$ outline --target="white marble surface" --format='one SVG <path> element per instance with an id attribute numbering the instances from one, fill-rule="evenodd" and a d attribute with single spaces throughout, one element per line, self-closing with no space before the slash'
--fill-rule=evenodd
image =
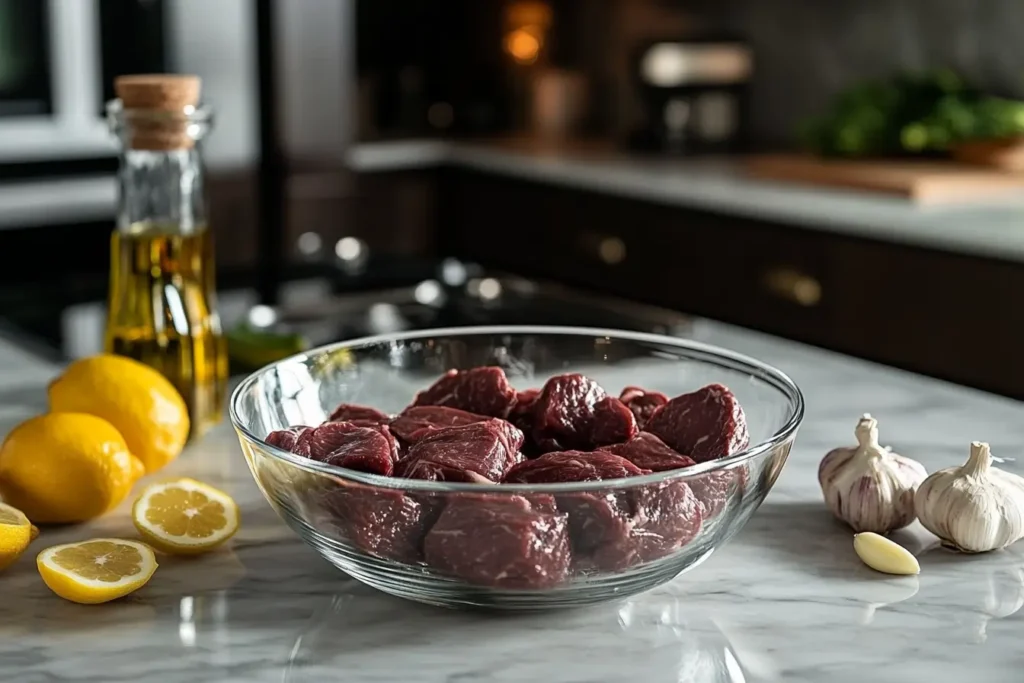
<path id="1" fill-rule="evenodd" d="M 279 521 L 254 486 L 233 435 L 224 427 L 185 453 L 170 471 L 214 482 L 231 492 L 242 505 L 244 527 L 228 549 L 192 561 L 165 558 L 150 584 L 126 600 L 92 608 L 65 603 L 48 592 L 34 569 L 33 555 L 47 545 L 98 535 L 134 536 L 125 506 L 86 526 L 44 530 L 25 558 L 0 576 L 0 681 L 22 683 L 152 681 L 175 683 L 218 681 L 474 682 L 479 681 L 621 682 L 718 681 L 856 682 L 1021 681 L 1024 605 L 1024 545 L 984 556 L 962 557 L 934 547 L 934 539 L 917 526 L 897 537 L 921 556 L 921 577 L 888 578 L 864 568 L 853 554 L 850 534 L 825 513 L 815 478 L 817 462 L 827 448 L 852 441 L 853 422 L 867 410 L 881 420 L 883 442 L 936 468 L 961 462 L 971 439 L 989 439 L 996 455 L 1020 459 L 1024 445 L 1024 412 L 1018 403 L 717 324 L 700 322 L 693 336 L 762 358 L 791 374 L 807 394 L 807 419 L 778 484 L 748 526 L 702 566 L 651 593 L 616 604 L 574 611 L 522 616 L 444 611 L 378 595 L 350 580 L 307 548 Z M 57 368 L 29 361 L 0 344 L 0 434 L 42 407 L 45 383 Z M 1003 466 L 1024 474 L 1019 459 Z"/>
<path id="2" fill-rule="evenodd" d="M 754 219 L 772 221 L 816 230 L 1014 261 L 1024 261 L 1024 193 L 978 203 L 921 207 L 907 200 L 874 193 L 840 190 L 767 181 L 746 176 L 735 160 L 656 159 L 610 150 L 607 146 L 578 144 L 558 145 L 530 139 L 472 143 L 444 143 L 417 140 L 389 143 L 366 143 L 354 146 L 346 159 L 353 170 L 378 171 L 421 168 L 441 163 L 549 184 Z"/>

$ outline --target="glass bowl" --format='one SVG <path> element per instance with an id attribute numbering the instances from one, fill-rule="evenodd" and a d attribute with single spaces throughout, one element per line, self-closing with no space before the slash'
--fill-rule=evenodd
<path id="1" fill-rule="evenodd" d="M 743 527 L 771 489 L 785 463 L 803 417 L 804 403 L 798 387 L 782 372 L 751 358 L 693 341 L 643 333 L 568 327 L 503 326 L 437 329 L 359 339 L 319 348 L 269 365 L 245 379 L 231 395 L 230 417 L 257 485 L 283 520 L 328 561 L 369 586 L 405 598 L 437 605 L 521 609 L 576 606 L 622 598 L 653 588 L 698 565 Z M 715 382 L 729 386 L 745 409 L 751 445 L 739 454 L 687 468 L 615 480 L 553 484 L 486 485 L 391 478 L 349 470 L 302 457 L 264 443 L 267 433 L 293 425 L 320 425 L 340 402 L 362 404 L 395 414 L 448 369 L 500 365 L 516 389 L 540 387 L 549 376 L 577 371 L 599 382 L 613 396 L 629 384 L 675 396 Z"/>

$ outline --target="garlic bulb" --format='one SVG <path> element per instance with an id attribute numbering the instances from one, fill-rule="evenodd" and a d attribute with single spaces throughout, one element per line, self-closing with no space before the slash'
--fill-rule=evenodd
<path id="1" fill-rule="evenodd" d="M 965 552 L 977 553 L 1003 548 L 1019 540 L 1024 532 L 1024 479 L 992 466 L 992 458 L 988 443 L 973 442 L 971 446 L 970 455 L 965 465 L 941 470 L 930 475 L 919 487 L 915 497 L 915 510 L 923 525 L 942 540 L 943 544 Z"/>
<path id="2" fill-rule="evenodd" d="M 878 442 L 877 420 L 866 414 L 859 421 L 855 431 L 859 446 L 855 448 L 837 448 L 826 454 L 819 466 L 818 478 L 827 504 L 835 516 L 849 524 L 857 532 L 869 531 L 881 534 L 907 526 L 914 521 L 914 491 L 928 474 L 920 463 L 883 449 Z"/>

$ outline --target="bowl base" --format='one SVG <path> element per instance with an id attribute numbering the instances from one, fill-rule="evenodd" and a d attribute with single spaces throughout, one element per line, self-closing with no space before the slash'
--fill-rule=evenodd
<path id="1" fill-rule="evenodd" d="M 439 573 L 424 566 L 412 565 L 371 557 L 353 547 L 320 534 L 297 518 L 289 518 L 288 522 L 318 553 L 332 564 L 360 582 L 393 596 L 435 606 L 450 608 L 513 611 L 532 611 L 580 607 L 624 599 L 654 588 L 703 563 L 714 551 L 714 547 L 694 548 L 685 559 L 675 556 L 636 567 L 621 573 L 572 577 L 560 586 L 538 590 L 520 590 L 470 586 L 459 580 Z"/>

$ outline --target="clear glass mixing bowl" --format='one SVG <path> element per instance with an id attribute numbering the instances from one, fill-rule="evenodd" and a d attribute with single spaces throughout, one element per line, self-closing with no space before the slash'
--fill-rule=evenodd
<path id="1" fill-rule="evenodd" d="M 230 398 L 230 415 L 252 474 L 264 495 L 285 522 L 328 561 L 364 583 L 396 596 L 439 605 L 529 609 L 582 605 L 625 597 L 655 587 L 698 565 L 744 526 L 772 487 L 786 461 L 804 414 L 802 393 L 784 373 L 754 359 L 697 342 L 649 334 L 585 328 L 506 326 L 427 330 L 348 341 L 316 349 L 267 366 L 244 380 Z M 553 484 L 486 485 L 389 478 L 332 466 L 286 452 L 262 441 L 269 432 L 293 425 L 318 425 L 342 402 L 368 405 L 389 413 L 398 413 L 423 389 L 449 369 L 499 365 L 517 389 L 540 387 L 549 376 L 576 371 L 596 380 L 613 396 L 629 384 L 675 396 L 714 382 L 730 386 L 745 410 L 752 445 L 741 453 L 685 469 L 615 480 Z M 453 519 L 487 509 L 509 507 L 538 511 L 544 532 L 528 537 L 508 530 L 519 522 L 490 527 L 485 520 L 445 547 L 463 556 L 459 571 L 440 571 L 425 562 L 423 549 L 433 524 L 446 508 Z M 692 519 L 675 519 L 669 502 L 686 486 L 697 496 L 703 514 L 699 530 L 687 543 L 640 552 L 622 536 L 641 538 L 648 523 L 669 529 L 694 523 Z M 552 520 L 568 529 L 573 561 L 567 573 L 540 571 L 545 580 L 524 584 L 517 577 L 517 567 L 530 573 L 564 551 L 564 539 L 550 529 Z M 639 512 L 614 534 L 603 533 L 613 524 L 606 513 L 610 504 Z M 494 572 L 495 559 L 510 566 L 509 572 Z"/>

